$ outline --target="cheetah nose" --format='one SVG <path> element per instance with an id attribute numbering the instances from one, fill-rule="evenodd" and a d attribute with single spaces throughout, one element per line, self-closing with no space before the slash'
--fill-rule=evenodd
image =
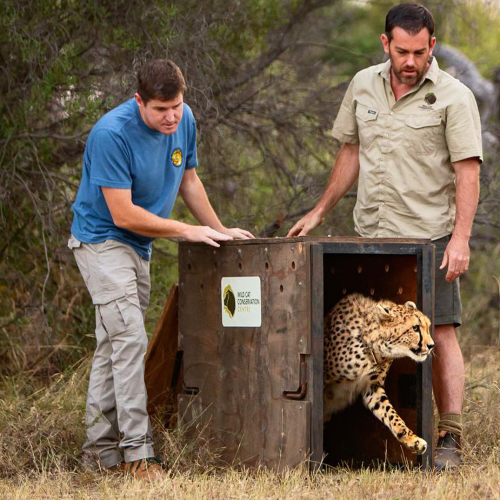
<path id="1" fill-rule="evenodd" d="M 433 349 L 435 344 L 428 344 L 427 347 L 428 347 L 429 351 Z"/>

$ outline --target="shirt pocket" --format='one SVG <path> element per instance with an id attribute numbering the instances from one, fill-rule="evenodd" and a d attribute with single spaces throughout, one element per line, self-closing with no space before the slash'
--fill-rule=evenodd
<path id="1" fill-rule="evenodd" d="M 432 153 L 436 149 L 439 139 L 443 133 L 444 127 L 442 120 L 441 114 L 431 114 L 427 115 L 410 115 L 405 118 L 405 138 L 404 145 L 407 150 L 417 153 Z"/>
<path id="2" fill-rule="evenodd" d="M 361 147 L 368 148 L 373 142 L 377 134 L 377 131 L 379 127 L 378 120 L 379 113 L 378 110 L 362 105 L 358 103 L 356 109 L 356 117 L 358 128 L 358 133 Z"/>

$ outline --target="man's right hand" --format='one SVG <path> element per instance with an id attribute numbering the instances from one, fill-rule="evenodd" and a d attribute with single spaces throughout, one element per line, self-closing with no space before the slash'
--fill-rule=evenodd
<path id="1" fill-rule="evenodd" d="M 182 236 L 185 240 L 193 242 L 202 242 L 215 247 L 221 247 L 216 241 L 226 241 L 234 239 L 231 236 L 221 233 L 213 229 L 208 226 L 199 226 L 187 225 L 187 229 L 183 232 Z"/>
<path id="2" fill-rule="evenodd" d="M 324 221 L 324 216 L 320 215 L 316 210 L 312 210 L 295 224 L 288 233 L 286 237 L 300 236 L 304 236 L 319 225 Z"/>

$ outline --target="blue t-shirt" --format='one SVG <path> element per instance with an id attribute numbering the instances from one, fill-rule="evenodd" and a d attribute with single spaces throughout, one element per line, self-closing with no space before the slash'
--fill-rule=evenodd
<path id="1" fill-rule="evenodd" d="M 131 189 L 133 203 L 160 217 L 169 218 L 185 170 L 198 166 L 196 146 L 196 124 L 191 110 L 187 104 L 183 104 L 183 116 L 176 132 L 168 136 L 148 127 L 140 116 L 136 99 L 131 99 L 104 115 L 93 128 L 88 138 L 84 154 L 82 178 L 75 202 L 72 207 L 74 217 L 71 231 L 78 240 L 87 243 L 98 243 L 109 239 L 118 240 L 133 247 L 143 259 L 150 260 L 153 238 L 140 235 L 118 227 L 114 223 L 102 192 L 101 186 L 114 188 Z"/>

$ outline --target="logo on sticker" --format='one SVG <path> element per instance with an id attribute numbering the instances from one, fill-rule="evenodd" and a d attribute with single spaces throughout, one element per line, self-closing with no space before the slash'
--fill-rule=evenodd
<path id="1" fill-rule="evenodd" d="M 173 152 L 171 156 L 171 161 L 173 166 L 176 167 L 180 167 L 182 164 L 183 159 L 182 156 L 182 151 L 179 147 L 173 151 Z"/>
<path id="2" fill-rule="evenodd" d="M 242 327 L 246 328 L 251 327 L 261 327 L 262 321 L 261 292 L 261 284 L 260 277 L 252 276 L 244 277 L 222 277 L 220 290 L 222 325 L 225 327 Z"/>
<path id="3" fill-rule="evenodd" d="M 371 114 L 375 115 L 378 113 L 374 110 L 368 110 L 368 113 Z"/>
<path id="4" fill-rule="evenodd" d="M 224 311 L 228 314 L 230 318 L 233 318 L 236 308 L 236 301 L 234 293 L 230 285 L 227 285 L 224 290 L 223 300 L 224 304 Z"/>

